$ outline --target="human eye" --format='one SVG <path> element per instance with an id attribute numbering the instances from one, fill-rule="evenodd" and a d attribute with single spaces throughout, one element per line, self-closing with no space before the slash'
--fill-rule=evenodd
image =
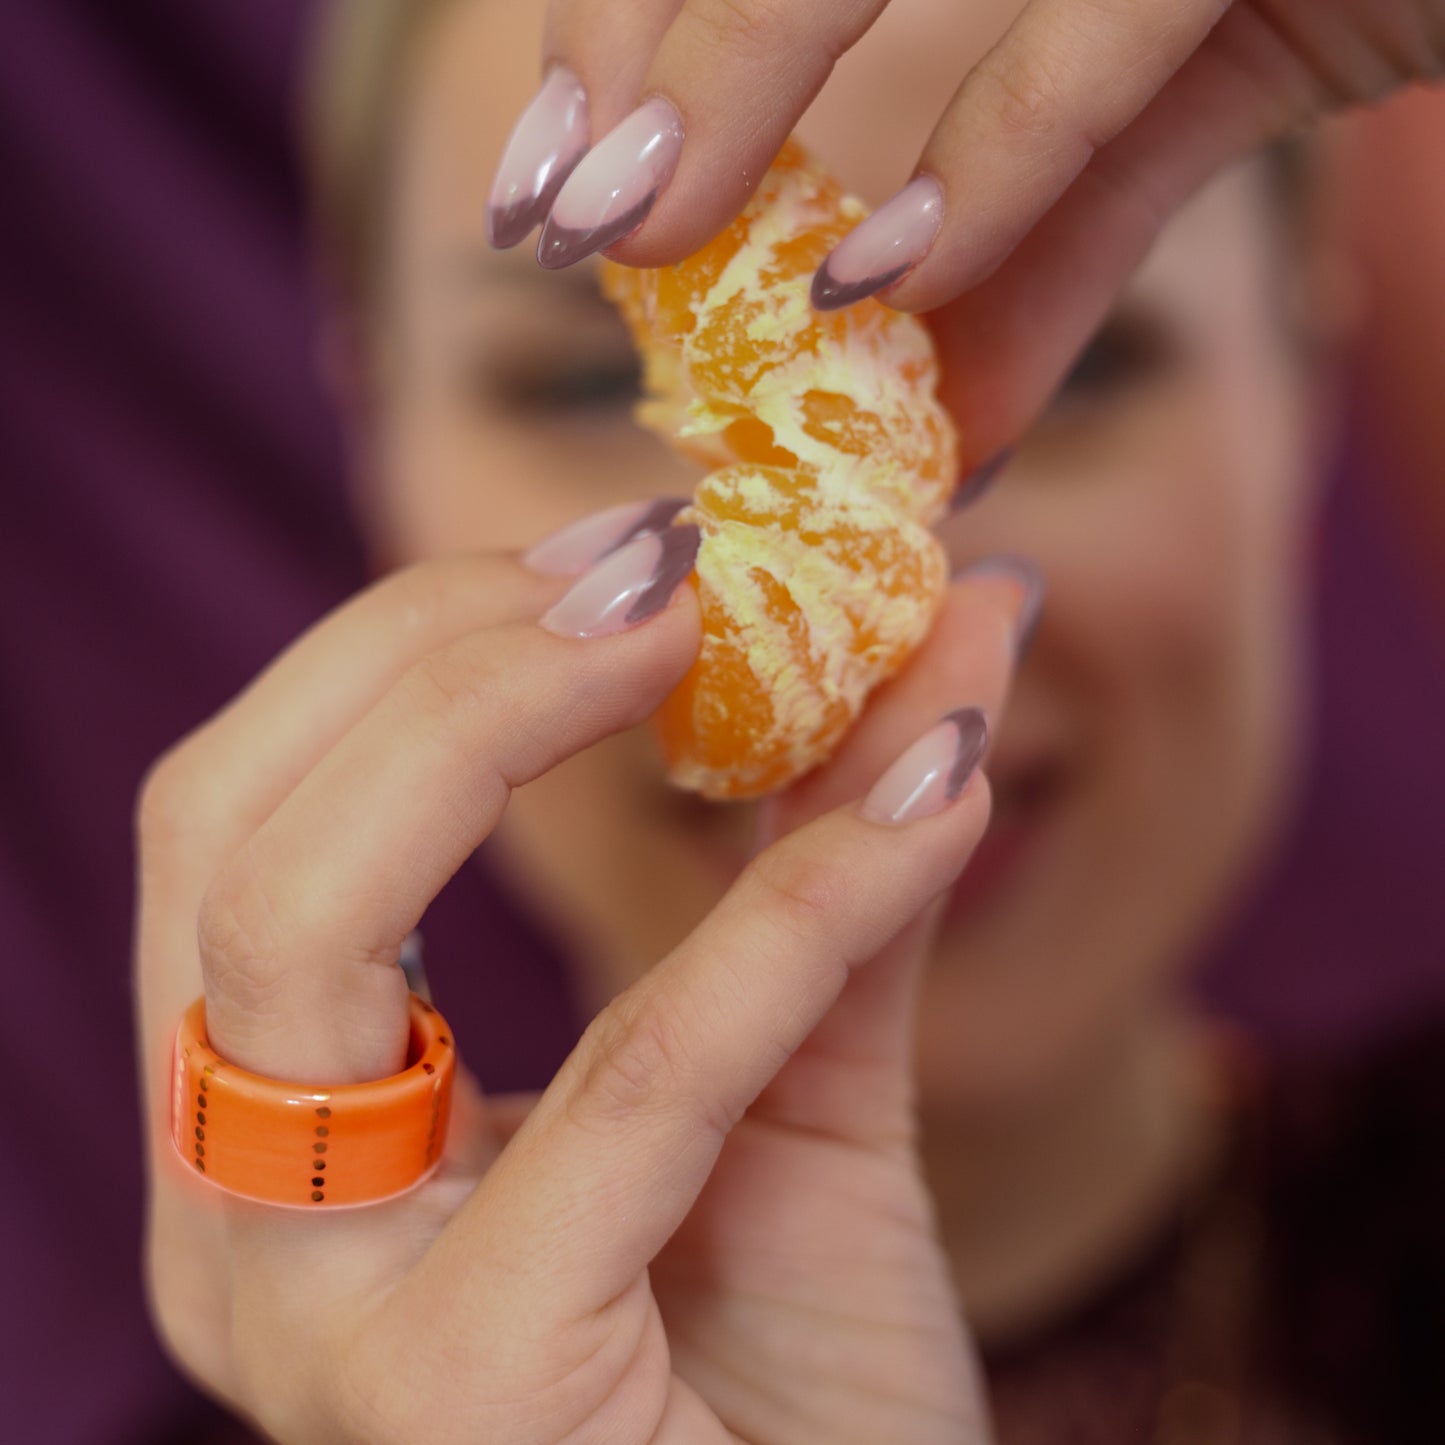
<path id="1" fill-rule="evenodd" d="M 519 418 L 605 418 L 613 415 L 628 416 L 641 393 L 641 368 L 637 357 L 630 348 L 599 355 L 563 356 L 529 360 L 495 368 L 486 383 L 493 405 Z"/>
<path id="2" fill-rule="evenodd" d="M 1166 326 L 1156 318 L 1139 315 L 1118 314 L 1107 320 L 1081 353 L 1056 392 L 1045 420 L 1058 421 L 1121 403 L 1171 374 L 1181 361 L 1180 352 Z"/>

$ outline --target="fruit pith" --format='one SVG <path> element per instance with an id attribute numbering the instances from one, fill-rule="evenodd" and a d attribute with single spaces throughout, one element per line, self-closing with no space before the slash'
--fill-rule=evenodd
<path id="1" fill-rule="evenodd" d="M 840 312 L 819 313 L 808 299 L 812 273 L 865 212 L 797 143 L 788 142 L 738 220 L 700 252 L 673 267 L 642 271 L 604 262 L 603 289 L 621 310 L 644 357 L 646 395 L 638 419 L 689 456 L 714 468 L 676 521 L 700 526 L 702 538 L 695 579 L 703 617 L 703 644 L 695 666 L 658 713 L 657 724 L 672 781 L 711 797 L 748 797 L 781 787 L 825 759 L 860 712 L 870 691 L 899 668 L 928 631 L 947 585 L 946 557 L 928 527 L 943 511 L 956 477 L 956 437 L 936 394 L 937 367 L 930 335 L 919 320 L 866 299 Z"/>

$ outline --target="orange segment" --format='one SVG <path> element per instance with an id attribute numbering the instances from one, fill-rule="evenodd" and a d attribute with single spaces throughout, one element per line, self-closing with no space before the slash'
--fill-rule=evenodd
<path id="1" fill-rule="evenodd" d="M 940 515 L 956 476 L 956 436 L 936 393 L 937 365 L 930 337 L 919 320 L 867 300 L 841 312 L 817 313 L 808 299 L 812 273 L 865 211 L 795 142 L 789 141 L 738 220 L 700 252 L 675 266 L 643 272 L 603 263 L 604 292 L 618 305 L 644 356 L 647 395 L 638 418 L 703 464 L 715 467 L 682 517 L 703 530 L 696 578 L 705 635 L 697 663 L 657 716 L 672 780 L 715 797 L 751 796 L 783 786 L 825 758 L 860 712 L 870 691 L 900 667 L 926 633 L 946 587 L 946 564 L 928 525 Z"/>

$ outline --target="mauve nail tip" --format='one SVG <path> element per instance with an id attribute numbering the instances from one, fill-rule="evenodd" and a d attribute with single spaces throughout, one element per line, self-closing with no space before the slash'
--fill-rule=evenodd
<path id="1" fill-rule="evenodd" d="M 614 220 L 593 228 L 570 228 L 556 223 L 554 218 L 549 217 L 539 239 L 537 253 L 538 263 L 547 270 L 560 270 L 577 263 L 627 237 L 641 225 L 661 192 L 655 188 L 635 206 Z"/>
<path id="2" fill-rule="evenodd" d="M 549 207 L 542 205 L 538 198 L 527 202 L 507 207 L 488 207 L 486 220 L 489 244 L 496 250 L 509 250 L 522 242 L 533 229 L 545 216 Z"/>
<path id="3" fill-rule="evenodd" d="M 946 715 L 945 720 L 953 725 L 958 734 L 957 751 L 948 779 L 945 795 L 949 802 L 958 797 L 975 771 L 987 747 L 988 735 L 987 719 L 981 709 L 969 707 L 956 710 Z"/>
<path id="4" fill-rule="evenodd" d="M 981 498 L 985 494 L 1013 460 L 1014 448 L 1010 446 L 1004 448 L 963 478 L 956 488 L 950 500 L 949 511 L 954 512 L 962 510 Z"/>
<path id="5" fill-rule="evenodd" d="M 538 225 L 545 223 L 565 182 L 587 152 L 584 146 L 568 163 L 559 166 L 536 196 L 506 205 L 489 204 L 487 212 L 487 225 L 489 240 L 494 249 L 506 250 L 516 246 Z"/>
<path id="6" fill-rule="evenodd" d="M 669 528 L 674 519 L 691 504 L 691 499 L 684 497 L 664 497 L 651 503 L 635 524 L 625 540 L 629 540 L 634 536 L 663 531 Z"/>
<path id="7" fill-rule="evenodd" d="M 854 283 L 840 283 L 834 280 L 825 260 L 814 276 L 810 292 L 810 300 L 815 310 L 826 312 L 845 308 L 871 296 L 900 280 L 910 268 L 906 265 Z"/>
<path id="8" fill-rule="evenodd" d="M 626 624 L 635 625 L 665 609 L 678 587 L 693 570 L 701 543 L 701 531 L 696 525 L 686 524 L 651 534 L 660 541 L 660 554 L 654 569 L 653 578 L 632 604 L 625 617 Z"/>
<path id="9" fill-rule="evenodd" d="M 644 512 L 602 552 L 597 560 L 603 560 L 639 538 L 668 531 L 674 518 L 692 502 L 686 498 L 663 498 L 650 504 Z"/>

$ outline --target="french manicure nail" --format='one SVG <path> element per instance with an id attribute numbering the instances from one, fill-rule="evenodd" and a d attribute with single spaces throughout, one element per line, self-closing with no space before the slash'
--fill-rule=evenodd
<path id="1" fill-rule="evenodd" d="M 487 210 L 488 237 L 494 249 L 507 249 L 519 243 L 549 212 L 564 182 L 587 150 L 589 128 L 586 92 L 577 76 L 565 66 L 554 67 L 513 128 L 495 177 Z"/>
<path id="2" fill-rule="evenodd" d="M 870 821 L 893 824 L 907 823 L 936 814 L 959 796 L 982 759 L 989 738 L 985 714 L 975 706 L 951 712 L 907 749 L 874 785 L 860 806 L 861 815 Z"/>
<path id="3" fill-rule="evenodd" d="M 533 571 L 556 576 L 576 576 L 638 536 L 663 531 L 689 503 L 686 498 L 662 498 L 624 504 L 581 518 L 544 538 L 521 556 L 522 563 Z"/>
<path id="4" fill-rule="evenodd" d="M 1027 649 L 1037 627 L 1047 589 L 1044 576 L 1037 564 L 1027 557 L 1014 554 L 997 554 L 967 565 L 953 574 L 952 581 L 981 576 L 1004 576 L 1018 584 L 1022 592 L 1022 598 L 1015 622 L 1014 644 L 1016 656 L 1021 657 Z"/>
<path id="5" fill-rule="evenodd" d="M 960 511 L 981 499 L 991 488 L 994 482 L 1013 460 L 1015 450 L 1011 447 L 1005 447 L 966 476 L 958 483 L 949 503 L 949 513 Z"/>
<path id="6" fill-rule="evenodd" d="M 850 232 L 828 256 L 813 277 L 811 292 L 812 305 L 820 311 L 842 309 L 900 280 L 924 257 L 934 240 L 943 220 L 943 194 L 940 184 L 931 176 L 921 174 Z"/>
<path id="7" fill-rule="evenodd" d="M 540 265 L 551 270 L 569 266 L 625 237 L 640 226 L 675 170 L 683 139 L 682 121 L 675 107 L 663 97 L 653 97 L 621 121 L 578 164 L 559 191 L 540 237 L 537 256 Z"/>
<path id="8" fill-rule="evenodd" d="M 609 555 L 582 576 L 562 598 L 539 620 L 541 626 L 560 636 L 584 638 L 611 636 L 641 623 L 665 609 L 677 588 L 693 570 L 702 535 L 696 526 L 682 525 L 638 537 Z"/>

